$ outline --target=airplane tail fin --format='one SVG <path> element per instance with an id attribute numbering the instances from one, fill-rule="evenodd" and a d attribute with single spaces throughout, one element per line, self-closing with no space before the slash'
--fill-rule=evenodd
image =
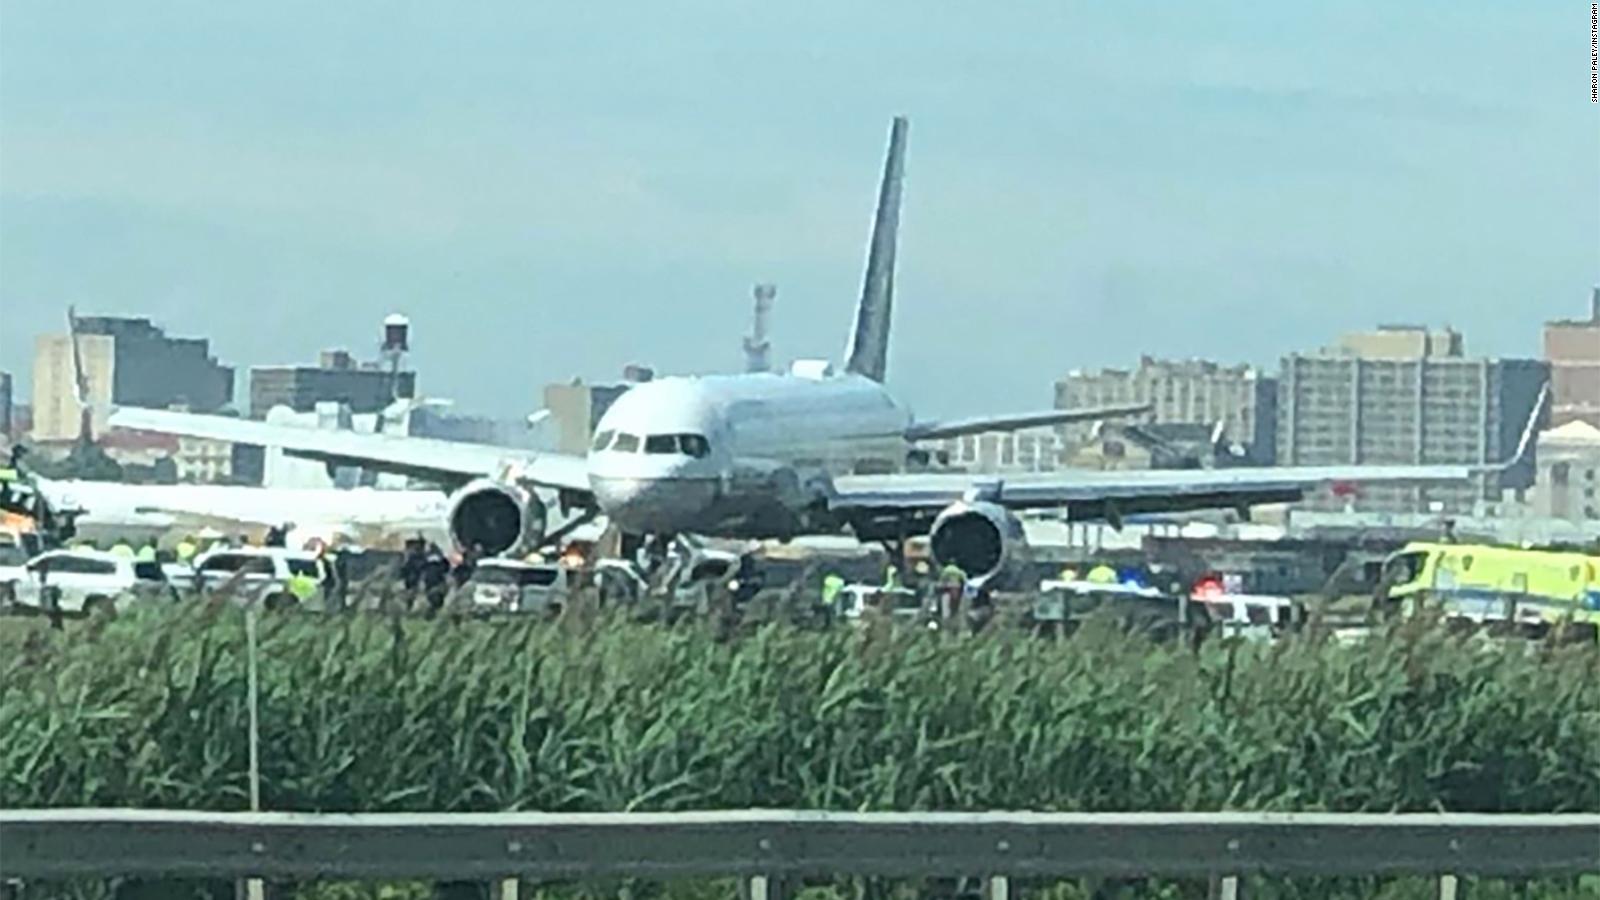
<path id="1" fill-rule="evenodd" d="M 885 379 L 893 297 L 894 271 L 908 121 L 903 115 L 893 120 L 872 234 L 864 282 L 846 355 L 846 371 L 881 382 Z"/>

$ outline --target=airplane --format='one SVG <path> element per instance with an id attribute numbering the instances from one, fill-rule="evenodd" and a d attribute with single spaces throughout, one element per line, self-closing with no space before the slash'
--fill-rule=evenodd
<path id="1" fill-rule="evenodd" d="M 1070 521 L 1103 520 L 1118 528 L 1126 516 L 1292 502 L 1325 485 L 1355 482 L 1451 483 L 1509 466 L 1525 454 L 1534 423 L 1531 419 L 1515 458 L 1501 466 L 1438 465 L 1416 466 L 1250 467 L 1169 471 L 1064 471 L 1007 477 L 906 471 L 920 440 L 1139 414 L 1146 406 L 1050 411 L 938 421 L 920 421 L 886 389 L 896 241 L 908 120 L 893 119 L 866 269 L 842 372 L 823 360 L 798 360 L 788 373 L 665 377 L 633 386 L 603 413 L 586 456 L 544 454 L 399 436 L 303 431 L 232 419 L 132 408 L 117 409 L 110 420 L 117 426 L 278 447 L 290 455 L 429 478 L 452 489 L 446 526 L 457 545 L 495 554 L 561 539 L 572 528 L 601 515 L 628 535 L 785 539 L 802 535 L 852 532 L 858 540 L 898 545 L 911 536 L 926 535 L 936 563 L 954 563 L 976 582 L 992 579 L 1024 557 L 1026 547 L 1018 512 L 1064 508 Z M 543 492 L 574 519 L 552 531 Z"/>
<path id="2" fill-rule="evenodd" d="M 329 545 L 337 539 L 366 540 L 377 533 L 436 531 L 447 508 L 447 496 L 438 490 L 398 490 L 311 488 L 295 489 L 224 485 L 130 484 L 112 481 L 49 478 L 27 469 L 23 453 L 10 469 L 12 476 L 0 489 L 0 507 L 31 518 L 40 530 L 63 538 L 95 534 L 120 537 L 133 532 L 160 533 L 179 527 L 194 531 L 209 528 L 233 534 L 294 524 L 290 537 L 298 543 L 315 538 Z M 68 308 L 68 324 L 74 368 L 74 395 L 80 410 L 80 423 L 73 453 L 83 459 L 105 457 L 94 436 L 87 378 L 80 351 L 75 310 Z"/>
<path id="3" fill-rule="evenodd" d="M 168 485 L 34 478 L 32 487 L 57 516 L 68 513 L 75 537 L 123 537 L 136 532 L 157 534 L 179 529 L 195 532 L 211 529 L 230 536 L 293 524 L 286 538 L 296 548 L 314 539 L 329 545 L 343 541 L 371 543 L 377 535 L 395 533 L 427 533 L 437 530 L 447 508 L 448 495 L 436 490 L 386 490 L 370 488 L 264 488 L 247 486 L 182 484 Z"/>

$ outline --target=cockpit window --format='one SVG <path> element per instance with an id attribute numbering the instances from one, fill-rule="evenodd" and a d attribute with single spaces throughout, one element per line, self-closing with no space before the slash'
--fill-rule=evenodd
<path id="1" fill-rule="evenodd" d="M 694 458 L 703 458 L 709 455 L 709 442 L 703 435 L 695 434 L 685 434 L 677 436 L 683 453 Z"/>
<path id="2" fill-rule="evenodd" d="M 645 438 L 644 449 L 647 454 L 674 454 L 678 452 L 678 441 L 676 435 L 652 435 Z"/>
<path id="3" fill-rule="evenodd" d="M 633 453 L 638 451 L 640 442 L 638 436 L 630 433 L 619 433 L 616 438 L 612 448 L 616 452 Z"/>
<path id="4" fill-rule="evenodd" d="M 600 451 L 605 449 L 610 445 L 615 433 L 613 430 L 602 430 L 595 435 L 591 448 L 594 451 Z"/>

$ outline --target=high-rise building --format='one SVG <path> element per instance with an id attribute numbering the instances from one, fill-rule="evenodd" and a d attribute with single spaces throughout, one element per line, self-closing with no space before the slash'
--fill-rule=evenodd
<path id="1" fill-rule="evenodd" d="M 177 481 L 181 483 L 204 484 L 226 483 L 232 480 L 233 472 L 233 444 L 220 441 L 179 435 L 177 439 L 177 449 L 172 455 Z"/>
<path id="2" fill-rule="evenodd" d="M 1585 320 L 1566 320 L 1546 323 L 1543 336 L 1544 356 L 1551 369 L 1552 403 L 1552 424 L 1556 426 L 1579 420 L 1600 428 L 1600 285 L 1592 289 L 1589 318 Z"/>
<path id="3" fill-rule="evenodd" d="M 283 405 L 298 413 L 315 412 L 318 403 L 332 402 L 344 405 L 354 414 L 378 413 L 397 399 L 409 399 L 415 397 L 416 373 L 374 363 L 357 363 L 346 350 L 330 350 L 322 352 L 318 366 L 259 366 L 250 368 L 250 418 L 263 419 L 273 407 Z"/>
<path id="4" fill-rule="evenodd" d="M 1379 325 L 1374 331 L 1346 333 L 1340 337 L 1337 347 L 1338 353 L 1362 358 L 1383 359 L 1431 357 L 1462 357 L 1465 353 L 1462 335 L 1449 327 L 1439 331 L 1430 331 L 1423 325 Z"/>
<path id="5" fill-rule="evenodd" d="M 965 471 L 984 473 L 1050 472 L 1061 467 L 1064 445 L 1061 437 L 1054 429 L 1035 428 L 1006 432 L 987 432 L 950 438 L 939 442 L 941 462 Z"/>
<path id="6" fill-rule="evenodd" d="M 233 370 L 210 357 L 208 340 L 170 337 L 146 318 L 86 317 L 77 319 L 78 343 L 89 402 L 95 414 L 94 427 L 96 434 L 104 430 L 106 411 L 111 404 L 159 408 L 182 406 L 196 412 L 214 412 L 232 402 Z M 69 440 L 79 433 L 80 416 L 71 336 L 65 334 L 41 335 L 36 342 L 33 379 L 34 439 L 41 441 Z"/>
<path id="7" fill-rule="evenodd" d="M 1130 370 L 1107 369 L 1097 372 L 1071 371 L 1056 385 L 1055 406 L 1063 409 L 1149 402 L 1153 408 L 1148 421 L 1165 424 L 1202 424 L 1210 427 L 1221 421 L 1225 440 L 1239 446 L 1250 463 L 1267 466 L 1273 462 L 1277 396 L 1276 380 L 1247 365 L 1225 366 L 1207 360 L 1158 360 L 1143 356 L 1137 369 Z M 1072 444 L 1086 440 L 1091 426 L 1085 424 L 1063 428 L 1063 433 Z"/>
<path id="8" fill-rule="evenodd" d="M 602 384 L 588 384 L 576 379 L 572 383 L 546 385 L 543 392 L 544 408 L 549 411 L 555 434 L 555 452 L 581 455 L 587 452 L 596 425 L 603 414 L 619 396 L 631 387 L 632 383 Z"/>
<path id="9" fill-rule="evenodd" d="M 1435 339 L 1420 329 L 1404 329 L 1404 336 L 1388 339 L 1400 329 L 1380 329 L 1378 341 L 1364 341 L 1362 336 L 1346 336 L 1337 346 L 1312 355 L 1292 354 L 1283 358 L 1279 381 L 1277 460 L 1282 465 L 1491 464 L 1509 458 L 1515 451 L 1549 372 L 1544 362 L 1520 359 L 1475 359 L 1465 357 L 1459 335 Z M 1357 487 L 1357 493 L 1308 498 L 1309 508 L 1354 508 L 1361 511 L 1469 513 L 1497 501 L 1501 490 L 1527 488 L 1532 482 L 1532 467 L 1523 464 L 1499 476 L 1485 475 L 1472 485 Z"/>
<path id="10" fill-rule="evenodd" d="M 12 428 L 13 418 L 13 384 L 12 375 L 8 372 L 0 371 L 0 434 L 8 438 L 15 436 Z"/>

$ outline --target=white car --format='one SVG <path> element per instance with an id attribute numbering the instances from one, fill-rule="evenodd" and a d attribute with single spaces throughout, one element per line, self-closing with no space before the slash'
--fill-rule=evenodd
<path id="1" fill-rule="evenodd" d="M 19 609 L 44 612 L 55 610 L 69 614 L 82 614 L 100 610 L 114 610 L 119 601 L 130 599 L 176 599 L 158 562 L 133 559 L 105 552 L 79 549 L 65 549 L 43 553 L 27 563 L 24 577 L 13 584 L 14 603 Z"/>
<path id="2" fill-rule="evenodd" d="M 571 592 L 571 582 L 577 573 L 561 565 L 529 563 L 510 559 L 491 558 L 477 562 L 467 584 L 473 609 L 485 612 L 555 612 L 565 605 Z"/>
<path id="3" fill-rule="evenodd" d="M 0 531 L 0 611 L 10 606 L 15 584 L 26 578 L 26 562 L 38 551 L 31 549 L 27 539 L 35 537 L 30 534 L 20 534 L 8 531 Z"/>
<path id="4" fill-rule="evenodd" d="M 220 593 L 239 603 L 258 603 L 269 609 L 296 606 L 299 602 L 321 601 L 325 574 L 322 560 L 313 553 L 273 547 L 212 548 L 194 559 L 194 585 L 202 597 Z M 310 596 L 303 598 L 295 596 L 290 581 L 297 577 L 309 577 L 316 585 Z"/>

